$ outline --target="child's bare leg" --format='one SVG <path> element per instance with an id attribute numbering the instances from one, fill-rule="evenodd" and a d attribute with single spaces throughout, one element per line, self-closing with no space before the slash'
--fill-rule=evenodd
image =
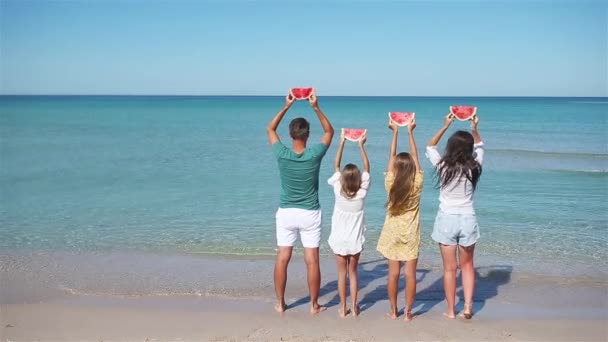
<path id="1" fill-rule="evenodd" d="M 340 298 L 340 302 L 339 317 L 346 317 L 347 312 L 346 311 L 346 282 L 347 274 L 348 256 L 336 255 L 337 269 L 338 293 Z"/>
<path id="2" fill-rule="evenodd" d="M 416 259 L 406 261 L 404 268 L 406 282 L 405 301 L 405 316 L 404 321 L 410 321 L 413 317 L 411 311 L 415 300 L 416 292 L 416 275 L 417 259 Z"/>
<path id="3" fill-rule="evenodd" d="M 349 271 L 349 282 L 350 286 L 351 306 L 351 310 L 354 316 L 359 316 L 358 295 L 358 265 L 360 254 L 361 253 L 357 253 L 357 254 L 349 256 L 349 265 L 348 263 Z"/>
<path id="4" fill-rule="evenodd" d="M 318 303 L 318 299 L 320 287 L 321 276 L 320 272 L 319 259 L 319 248 L 304 248 L 305 261 L 307 268 L 307 274 L 308 284 L 311 301 L 311 308 L 310 310 L 311 314 L 316 314 L 320 312 L 325 310 L 325 307 L 321 307 Z"/>
<path id="5" fill-rule="evenodd" d="M 398 314 L 397 305 L 398 288 L 398 284 L 400 273 L 400 261 L 396 260 L 388 260 L 388 267 L 389 271 L 387 285 L 387 289 L 390 305 L 390 311 L 388 314 L 389 318 L 396 319 Z"/>
<path id="6" fill-rule="evenodd" d="M 473 259 L 475 244 L 467 247 L 459 246 L 459 255 L 461 272 L 463 285 L 464 299 L 464 309 L 462 313 L 462 317 L 469 319 L 471 318 L 473 313 L 472 310 L 473 297 L 475 285 L 475 272 Z"/>
<path id="7" fill-rule="evenodd" d="M 274 274 L 274 280 L 277 302 L 275 306 L 275 310 L 280 313 L 284 312 L 286 307 L 284 298 L 287 279 L 287 270 L 288 266 L 292 253 L 293 247 L 278 246 L 277 254 L 275 263 Z"/>
<path id="8" fill-rule="evenodd" d="M 457 267 L 456 246 L 454 246 L 439 244 L 443 262 L 444 274 L 444 290 L 448 308 L 445 314 L 448 318 L 455 318 L 455 306 L 456 284 L 456 271 Z"/>

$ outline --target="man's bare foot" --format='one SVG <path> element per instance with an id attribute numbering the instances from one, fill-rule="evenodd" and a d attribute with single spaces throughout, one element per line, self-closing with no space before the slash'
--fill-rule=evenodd
<path id="1" fill-rule="evenodd" d="M 360 313 L 360 309 L 359 305 L 354 305 L 351 310 L 353 314 L 353 316 L 358 317 Z"/>
<path id="2" fill-rule="evenodd" d="M 393 319 L 391 320 L 396 320 L 398 316 L 398 314 L 396 310 L 394 310 L 388 313 L 387 314 L 388 318 Z"/>
<path id="3" fill-rule="evenodd" d="M 344 318 L 349 314 L 349 312 L 345 306 L 339 309 L 339 317 Z"/>
<path id="4" fill-rule="evenodd" d="M 451 319 L 455 319 L 456 317 L 454 313 L 443 313 L 444 316 Z"/>
<path id="5" fill-rule="evenodd" d="M 314 315 L 315 314 L 317 314 L 326 310 L 327 308 L 318 304 L 315 304 L 311 306 L 310 313 Z"/>
<path id="6" fill-rule="evenodd" d="M 404 317 L 405 315 L 404 320 L 406 322 L 410 322 L 413 318 L 413 313 L 412 315 L 411 311 L 406 311 Z"/>
<path id="7" fill-rule="evenodd" d="M 279 313 L 283 313 L 286 309 L 286 305 L 283 303 L 276 303 L 274 307 L 275 311 L 277 311 Z"/>

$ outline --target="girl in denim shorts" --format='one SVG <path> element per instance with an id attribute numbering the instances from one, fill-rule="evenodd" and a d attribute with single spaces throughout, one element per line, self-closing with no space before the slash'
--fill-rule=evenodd
<path id="1" fill-rule="evenodd" d="M 440 191 L 439 202 L 439 209 L 436 217 L 432 234 L 433 240 L 439 243 L 444 269 L 444 288 L 448 309 L 444 315 L 450 318 L 455 318 L 456 272 L 459 258 L 463 285 L 464 299 L 464 308 L 460 316 L 469 320 L 473 314 L 472 306 L 475 281 L 475 273 L 473 260 L 475 244 L 480 236 L 479 229 L 473 205 L 473 195 L 482 172 L 482 164 L 484 153 L 483 143 L 477 128 L 479 120 L 477 116 L 471 117 L 471 133 L 464 131 L 457 131 L 449 139 L 442 157 L 437 150 L 437 144 L 454 119 L 453 114 L 448 114 L 445 119 L 444 125 L 430 141 L 426 149 L 426 155 L 435 168 L 437 176 L 437 185 Z"/>

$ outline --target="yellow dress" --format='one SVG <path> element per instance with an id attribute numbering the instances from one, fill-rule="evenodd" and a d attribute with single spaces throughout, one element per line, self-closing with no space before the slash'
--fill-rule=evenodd
<path id="1" fill-rule="evenodd" d="M 415 176 L 412 192 L 413 200 L 413 206 L 398 216 L 392 216 L 387 212 L 383 228 L 378 241 L 377 250 L 385 257 L 390 260 L 408 261 L 418 258 L 420 243 L 420 197 L 423 186 L 423 172 L 418 172 Z M 394 175 L 388 171 L 385 175 L 385 189 L 389 193 L 394 181 Z"/>

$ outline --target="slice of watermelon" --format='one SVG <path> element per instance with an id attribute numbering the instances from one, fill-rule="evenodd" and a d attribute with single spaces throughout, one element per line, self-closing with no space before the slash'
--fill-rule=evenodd
<path id="1" fill-rule="evenodd" d="M 343 135 L 347 140 L 356 142 L 361 140 L 366 134 L 367 130 L 365 129 L 344 128 L 342 128 L 342 133 Z"/>
<path id="2" fill-rule="evenodd" d="M 415 117 L 415 113 L 413 112 L 389 112 L 388 114 L 390 122 L 395 123 L 396 125 L 401 127 L 409 125 L 409 124 Z"/>
<path id="3" fill-rule="evenodd" d="M 465 121 L 471 119 L 472 117 L 476 115 L 477 107 L 473 106 L 456 105 L 454 106 L 450 106 L 449 109 L 450 109 L 450 113 L 454 115 L 457 119 L 461 121 Z"/>
<path id="4" fill-rule="evenodd" d="M 290 95 L 294 97 L 296 100 L 300 100 L 307 99 L 311 96 L 314 91 L 314 88 L 310 87 L 312 88 L 291 88 L 289 91 Z"/>

